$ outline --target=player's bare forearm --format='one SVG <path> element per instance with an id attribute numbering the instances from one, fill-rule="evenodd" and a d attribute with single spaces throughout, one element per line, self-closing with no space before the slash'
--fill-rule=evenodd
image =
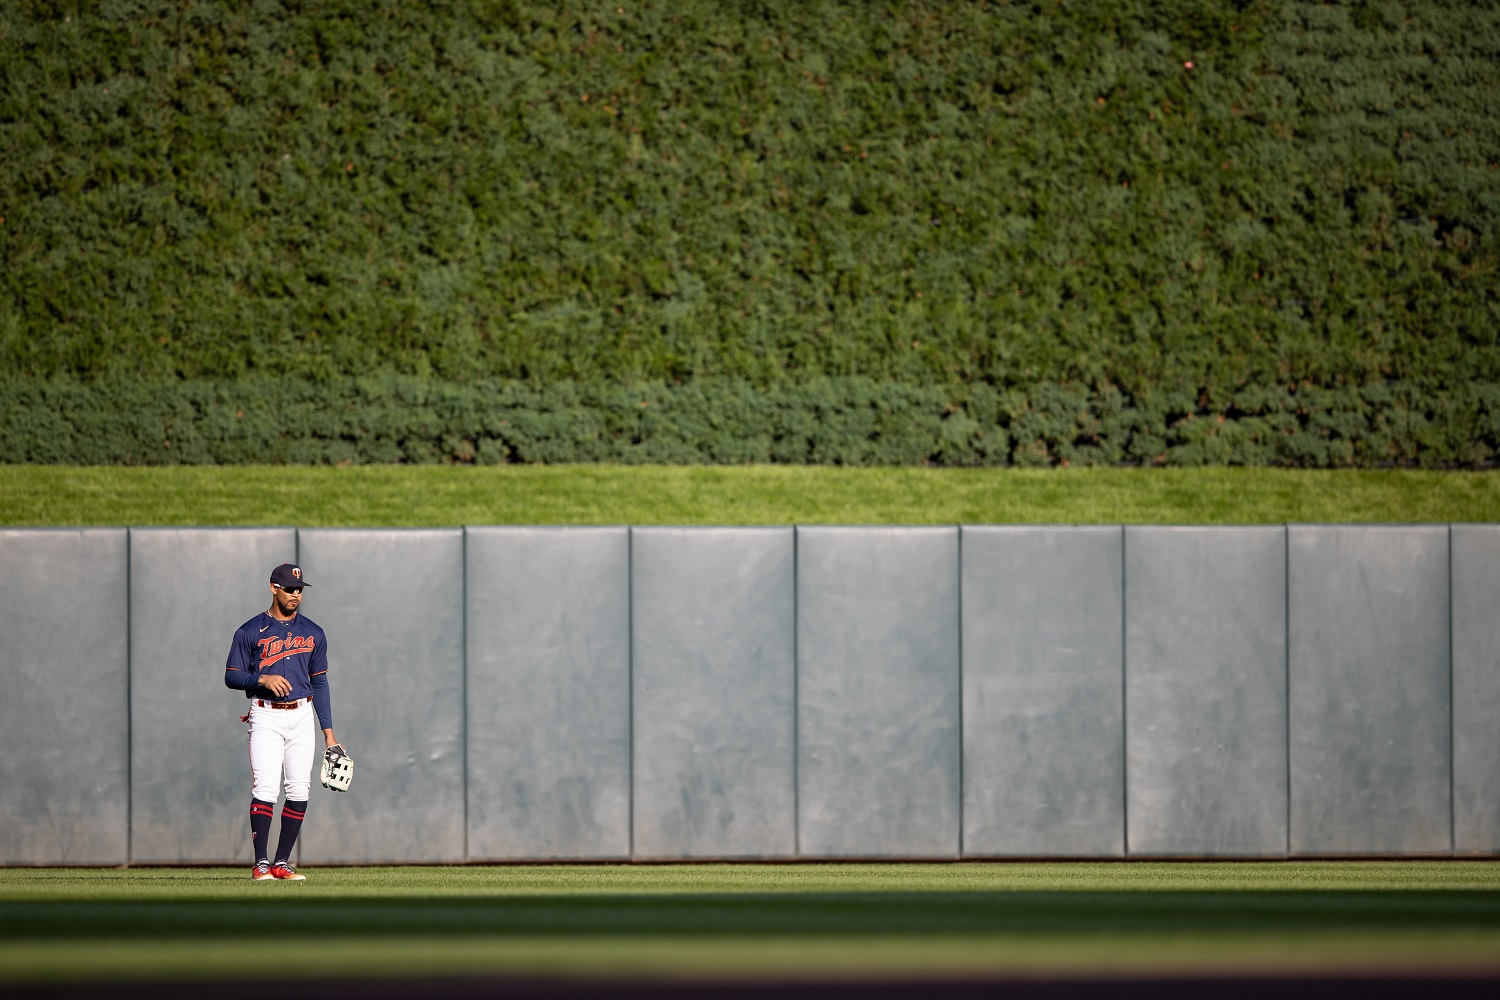
<path id="1" fill-rule="evenodd" d="M 323 733 L 325 740 L 325 747 L 331 747 L 337 745 L 337 741 L 332 728 L 324 728 Z"/>

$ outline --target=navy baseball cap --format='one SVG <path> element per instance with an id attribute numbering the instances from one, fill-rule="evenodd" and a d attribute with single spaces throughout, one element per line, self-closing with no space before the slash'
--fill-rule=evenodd
<path id="1" fill-rule="evenodd" d="M 283 589 L 301 588 L 308 585 L 303 577 L 301 568 L 291 563 L 284 563 L 274 568 L 269 579 L 271 583 Z"/>

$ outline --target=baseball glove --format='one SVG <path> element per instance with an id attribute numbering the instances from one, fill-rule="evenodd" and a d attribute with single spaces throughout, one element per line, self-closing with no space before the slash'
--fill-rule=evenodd
<path id="1" fill-rule="evenodd" d="M 335 744 L 325 749 L 320 776 L 321 784 L 332 791 L 347 792 L 351 784 L 354 768 L 353 760 L 344 750 L 341 745 Z"/>

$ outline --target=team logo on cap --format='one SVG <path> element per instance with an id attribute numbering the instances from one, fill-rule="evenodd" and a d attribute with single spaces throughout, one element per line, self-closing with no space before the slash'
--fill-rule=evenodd
<path id="1" fill-rule="evenodd" d="M 302 575 L 302 572 L 299 567 L 294 567 L 290 570 L 293 577 L 300 580 Z"/>

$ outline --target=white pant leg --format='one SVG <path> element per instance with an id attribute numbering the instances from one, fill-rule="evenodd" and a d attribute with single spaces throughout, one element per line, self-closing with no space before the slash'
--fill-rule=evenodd
<path id="1" fill-rule="evenodd" d="M 284 785 L 287 798 L 293 801 L 307 801 L 314 755 L 315 711 L 309 702 L 293 710 L 266 708 L 252 704 L 250 712 L 249 751 L 252 770 L 252 797 L 275 803 Z"/>
<path id="2" fill-rule="evenodd" d="M 296 710 L 283 713 L 295 718 L 289 720 L 287 739 L 283 759 L 283 780 L 287 799 L 291 801 L 308 801 L 310 784 L 315 752 L 315 711 L 311 703 L 305 703 Z"/>
<path id="3" fill-rule="evenodd" d="M 275 803 L 279 796 L 281 775 L 284 765 L 285 741 L 276 717 L 287 713 L 278 710 L 262 708 L 252 705 L 250 713 L 249 752 L 252 771 L 252 797 L 258 800 Z"/>

